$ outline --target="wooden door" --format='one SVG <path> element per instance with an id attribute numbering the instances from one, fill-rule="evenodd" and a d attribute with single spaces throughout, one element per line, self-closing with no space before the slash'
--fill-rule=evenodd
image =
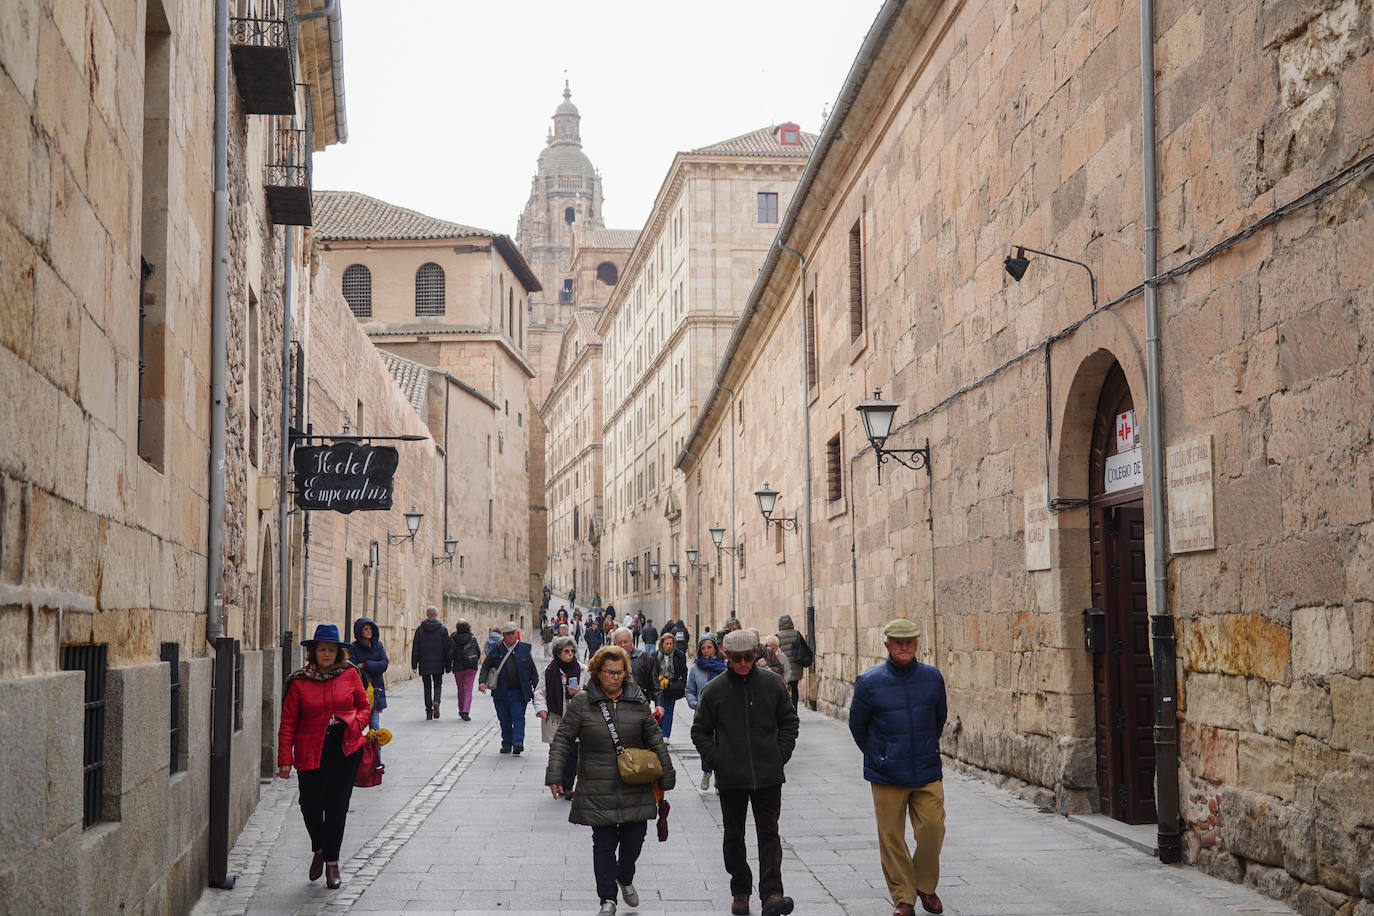
<path id="1" fill-rule="evenodd" d="M 1113 369 L 1104 383 L 1093 438 L 1090 523 L 1090 539 L 1093 604 L 1106 613 L 1106 651 L 1094 656 L 1094 699 L 1099 807 L 1102 813 L 1133 824 L 1155 821 L 1154 783 L 1155 769 L 1153 736 L 1154 706 L 1146 579 L 1144 514 L 1140 486 L 1112 487 L 1106 482 L 1109 464 L 1119 468 L 1124 451 L 1118 431 L 1122 417 L 1131 411 L 1130 391 L 1118 366 Z"/>

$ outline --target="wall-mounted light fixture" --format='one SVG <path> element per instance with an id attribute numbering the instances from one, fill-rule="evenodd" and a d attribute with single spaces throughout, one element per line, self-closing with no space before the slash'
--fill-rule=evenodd
<path id="1" fill-rule="evenodd" d="M 650 561 L 648 565 L 649 573 L 657 582 L 660 578 L 660 566 L 658 562 Z"/>
<path id="2" fill-rule="evenodd" d="M 671 578 L 675 581 L 679 578 L 680 566 L 676 561 L 670 562 L 668 567 Z"/>
<path id="3" fill-rule="evenodd" d="M 458 541 L 454 538 L 449 538 L 444 540 L 444 555 L 440 556 L 434 556 L 431 558 L 432 566 L 436 566 L 441 563 L 446 563 L 451 566 L 455 554 Z"/>
<path id="4" fill-rule="evenodd" d="M 710 528 L 709 532 L 713 542 L 718 552 L 728 553 L 734 555 L 739 553 L 739 546 L 731 547 L 723 546 L 725 530 L 723 526 L 715 525 Z"/>
<path id="5" fill-rule="evenodd" d="M 424 513 L 418 512 L 416 507 L 412 506 L 411 510 L 403 514 L 408 532 L 404 535 L 387 534 L 388 544 L 397 544 L 403 541 L 413 541 L 417 532 Z"/>
<path id="6" fill-rule="evenodd" d="M 875 452 L 878 471 L 878 483 L 881 484 L 881 466 L 891 459 L 912 470 L 925 469 L 930 476 L 930 451 L 928 438 L 924 448 L 914 449 L 885 449 L 884 445 L 892 430 L 893 422 L 899 403 L 882 400 L 881 389 L 875 388 L 873 398 L 856 406 L 860 413 L 866 435 Z"/>
<path id="7" fill-rule="evenodd" d="M 766 522 L 765 530 L 772 525 L 777 525 L 785 530 L 797 531 L 797 516 L 773 518 L 772 514 L 775 510 L 779 492 L 773 489 L 766 483 L 762 488 L 754 492 L 758 503 L 759 509 Z"/>
<path id="8" fill-rule="evenodd" d="M 1029 260 L 1025 257 L 1026 253 L 1044 256 L 1080 266 L 1089 274 L 1092 304 L 1095 309 L 1098 301 L 1096 278 L 1090 268 L 1083 262 L 1047 252 L 1020 246 L 1015 246 L 1015 255 L 1009 254 L 1004 260 L 1004 268 L 1015 281 L 1020 282 L 1028 268 Z"/>

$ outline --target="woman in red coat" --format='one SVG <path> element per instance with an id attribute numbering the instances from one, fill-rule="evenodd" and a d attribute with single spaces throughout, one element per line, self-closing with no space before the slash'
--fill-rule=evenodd
<path id="1" fill-rule="evenodd" d="M 288 677 L 278 735 L 278 777 L 288 779 L 293 764 L 298 772 L 300 804 L 314 853 L 308 876 L 312 882 L 325 873 L 328 888 L 335 889 L 341 884 L 338 862 L 347 812 L 370 714 L 368 699 L 357 670 L 348 661 L 347 649 L 340 639 L 336 625 L 318 625 L 313 639 L 303 641 L 308 664 Z"/>

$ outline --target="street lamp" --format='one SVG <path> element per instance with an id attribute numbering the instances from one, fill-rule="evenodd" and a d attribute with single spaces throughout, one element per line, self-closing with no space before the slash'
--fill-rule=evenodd
<path id="1" fill-rule="evenodd" d="M 407 535 L 397 535 L 387 534 L 388 544 L 397 544 L 403 541 L 413 541 L 417 532 L 424 513 L 418 512 L 416 507 L 412 506 L 410 511 L 403 514 L 408 531 Z"/>
<path id="2" fill-rule="evenodd" d="M 689 565 L 695 568 L 699 565 L 698 562 L 699 551 L 695 548 L 687 548 L 685 552 Z"/>
<path id="3" fill-rule="evenodd" d="M 446 563 L 451 566 L 458 542 L 456 538 L 449 538 L 444 540 L 444 555 L 440 556 L 434 556 L 431 558 L 432 566 L 436 566 L 441 563 Z"/>
<path id="4" fill-rule="evenodd" d="M 1029 261 L 1024 255 L 1028 252 L 1032 254 L 1043 256 L 1081 266 L 1089 275 L 1092 304 L 1095 309 L 1098 302 L 1096 278 L 1090 268 L 1083 262 L 1054 254 L 1021 246 L 1015 246 L 1017 252 L 1014 256 L 1010 254 L 1004 259 L 1004 268 L 1011 277 L 1017 282 L 1021 281 L 1028 267 Z"/>
<path id="5" fill-rule="evenodd" d="M 723 542 L 725 531 L 723 526 L 716 525 L 709 529 L 712 540 L 718 551 L 728 553 L 733 555 L 738 553 L 739 547 L 727 547 L 723 546 Z"/>
<path id="6" fill-rule="evenodd" d="M 670 575 L 674 581 L 679 579 L 680 565 L 675 561 L 670 562 L 668 567 Z"/>
<path id="7" fill-rule="evenodd" d="M 892 431 L 892 426 L 896 411 L 899 406 L 896 402 L 882 400 L 881 389 L 875 388 L 873 398 L 857 406 L 861 416 L 866 436 L 874 449 L 877 461 L 879 486 L 881 482 L 881 467 L 889 458 L 912 470 L 925 469 L 930 476 L 930 452 L 928 438 L 923 449 L 884 449 L 884 444 Z"/>
<path id="8" fill-rule="evenodd" d="M 763 487 L 753 493 L 756 497 L 760 511 L 766 522 L 765 529 L 775 524 L 785 530 L 797 531 L 797 518 L 795 514 L 790 517 L 772 518 L 772 514 L 775 509 L 779 492 L 771 488 L 766 482 Z"/>
<path id="9" fill-rule="evenodd" d="M 652 561 L 648 565 L 649 573 L 656 581 L 660 579 L 659 568 L 660 568 L 659 563 Z"/>

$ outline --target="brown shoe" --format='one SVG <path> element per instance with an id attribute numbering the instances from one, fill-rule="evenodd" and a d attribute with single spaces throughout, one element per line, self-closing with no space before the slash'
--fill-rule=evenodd
<path id="1" fill-rule="evenodd" d="M 311 882 L 319 879 L 323 872 L 324 866 L 324 860 L 320 851 L 314 851 L 313 858 L 308 873 L 308 877 Z"/>
<path id="2" fill-rule="evenodd" d="M 915 916 L 915 912 L 913 904 L 905 902 L 896 904 L 892 916 Z"/>
<path id="3" fill-rule="evenodd" d="M 431 706 L 426 708 L 426 720 L 431 720 L 434 718 L 434 714 L 433 707 Z"/>
<path id="4" fill-rule="evenodd" d="M 917 895 L 923 908 L 929 913 L 934 914 L 939 914 L 943 913 L 943 908 L 941 900 L 935 892 L 928 893 L 924 893 L 917 891 Z"/>
<path id="5" fill-rule="evenodd" d="M 792 898 L 778 894 L 774 894 L 764 901 L 762 912 L 763 916 L 788 916 L 794 911 L 794 902 Z"/>
<path id="6" fill-rule="evenodd" d="M 750 909 L 751 894 L 734 895 L 731 907 L 731 913 L 735 916 L 748 916 Z"/>
<path id="7" fill-rule="evenodd" d="M 338 863 L 325 863 L 326 885 L 328 889 L 338 889 L 341 885 L 341 878 Z"/>
<path id="8" fill-rule="evenodd" d="M 440 718 L 440 703 L 436 701 L 433 704 L 433 718 L 436 719 Z"/>

